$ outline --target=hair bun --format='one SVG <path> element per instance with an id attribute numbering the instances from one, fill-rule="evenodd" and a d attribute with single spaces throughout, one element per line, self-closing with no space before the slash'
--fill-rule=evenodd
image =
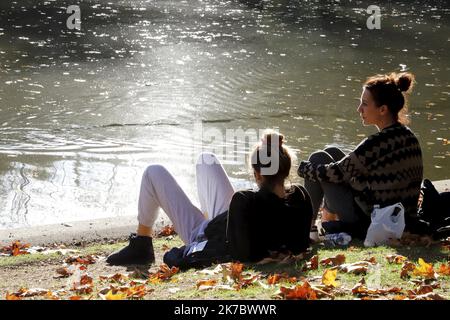
<path id="1" fill-rule="evenodd" d="M 268 148 L 269 147 L 270 147 L 272 143 L 272 138 L 276 139 L 278 138 L 279 147 L 281 147 L 282 146 L 284 141 L 284 137 L 283 135 L 271 130 L 266 132 L 265 132 L 261 140 L 263 144 L 266 144 Z"/>
<path id="2" fill-rule="evenodd" d="M 412 88 L 414 80 L 414 75 L 410 73 L 401 73 L 396 75 L 395 83 L 398 89 L 402 92 L 406 92 Z"/>

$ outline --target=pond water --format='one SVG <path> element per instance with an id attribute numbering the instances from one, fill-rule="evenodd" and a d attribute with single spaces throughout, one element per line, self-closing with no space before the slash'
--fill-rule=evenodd
<path id="1" fill-rule="evenodd" d="M 32 1 L 1 1 L 0 15 L 0 229 L 16 227 L 136 214 L 138 192 L 142 172 L 149 163 L 164 163 L 193 200 L 197 203 L 194 164 L 199 150 L 209 150 L 218 153 L 236 188 L 251 186 L 251 178 L 243 158 L 261 128 L 276 128 L 286 136 L 288 145 L 295 150 L 299 159 L 304 159 L 313 151 L 333 142 L 349 151 L 366 136 L 376 131 L 374 127 L 363 127 L 356 111 L 363 81 L 369 75 L 405 70 L 416 73 L 417 83 L 409 99 L 411 127 L 418 136 L 424 152 L 425 176 L 435 180 L 450 178 L 449 110 L 450 88 L 450 5 L 448 1 L 385 1 L 381 6 L 381 29 L 368 30 L 366 22 L 370 15 L 366 11 L 371 1 L 274 1 L 224 1 L 208 0 L 196 1 L 84 0 L 79 4 L 81 12 L 81 30 L 68 29 L 66 8 L 74 3 L 62 0 Z M 294 175 L 291 181 L 300 182 Z"/>

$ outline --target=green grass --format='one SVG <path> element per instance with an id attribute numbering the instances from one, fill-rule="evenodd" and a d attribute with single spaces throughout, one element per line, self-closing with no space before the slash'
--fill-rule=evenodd
<path id="1" fill-rule="evenodd" d="M 316 276 L 319 280 L 311 282 L 320 285 L 320 278 L 328 267 L 320 265 L 317 270 L 302 271 L 304 265 L 312 255 L 317 254 L 320 260 L 340 254 L 344 254 L 346 258 L 345 263 L 351 263 L 375 257 L 377 264 L 367 275 L 357 275 L 338 272 L 336 279 L 339 283 L 339 287 L 344 293 L 336 295 L 335 299 L 355 299 L 349 290 L 364 277 L 369 288 L 374 285 L 385 289 L 395 287 L 399 287 L 405 290 L 414 289 L 415 285 L 411 280 L 418 278 L 400 279 L 401 264 L 389 264 L 385 257 L 390 254 L 399 254 L 407 257 L 409 261 L 417 264 L 419 258 L 423 259 L 428 263 L 432 263 L 437 271 L 441 263 L 447 263 L 449 259 L 449 252 L 437 244 L 427 247 L 410 247 L 409 246 L 364 248 L 361 242 L 352 241 L 351 247 L 328 248 L 322 245 L 315 245 L 308 258 L 291 264 L 284 264 L 272 263 L 264 265 L 250 264 L 245 265 L 244 274 L 260 274 L 262 283 L 267 285 L 267 275 L 286 272 L 290 277 L 297 277 L 298 281 L 296 284 L 303 284 L 302 278 L 312 279 Z M 198 281 L 208 279 L 217 279 L 221 284 L 222 274 L 213 275 L 201 274 L 197 270 L 191 269 L 174 275 L 169 281 L 148 285 L 153 291 L 145 297 L 149 299 L 270 299 L 277 298 L 276 294 L 281 286 L 289 287 L 295 285 L 287 282 L 282 282 L 268 288 L 261 285 L 257 282 L 238 291 L 233 291 L 217 289 L 199 291 L 196 285 Z M 39 265 L 42 261 L 58 263 L 63 261 L 65 257 L 59 254 L 35 254 L 0 258 L 0 267 L 17 266 L 28 266 Z M 106 255 L 124 246 L 125 241 L 113 244 L 92 244 L 85 247 L 73 248 L 80 251 L 76 255 Z M 169 248 L 183 245 L 178 236 L 173 238 L 160 238 L 154 239 L 154 248 L 159 257 Z M 433 291 L 450 299 L 450 276 L 440 276 L 438 280 L 441 286 Z M 111 273 L 106 265 L 99 268 L 103 275 Z M 107 285 L 100 283 L 96 279 L 95 283 L 98 289 Z M 35 284 L 23 283 L 28 287 L 40 287 Z M 54 271 L 50 269 L 48 277 L 54 276 Z M 180 288 L 174 293 L 168 290 L 172 288 Z M 156 270 L 158 266 L 152 266 L 152 270 Z"/>

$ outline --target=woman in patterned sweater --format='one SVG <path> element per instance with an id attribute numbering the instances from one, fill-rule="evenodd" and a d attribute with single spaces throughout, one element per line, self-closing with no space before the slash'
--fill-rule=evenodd
<path id="1" fill-rule="evenodd" d="M 417 138 L 407 125 L 405 98 L 403 93 L 411 90 L 414 80 L 414 75 L 410 73 L 392 73 L 388 75 L 377 75 L 368 78 L 364 85 L 358 109 L 363 125 L 375 125 L 379 132 L 364 139 L 353 151 L 346 155 L 340 149 L 333 147 L 312 154 L 307 161 L 302 161 L 298 169 L 298 174 L 305 179 L 305 187 L 310 194 L 313 203 L 314 221 L 322 201 L 326 210 L 337 215 L 339 221 L 322 225 L 330 233 L 344 231 L 363 239 L 370 221 L 370 215 L 374 205 L 378 203 L 381 207 L 401 202 L 405 208 L 406 224 L 417 213 L 417 205 L 423 173 L 422 152 Z"/>

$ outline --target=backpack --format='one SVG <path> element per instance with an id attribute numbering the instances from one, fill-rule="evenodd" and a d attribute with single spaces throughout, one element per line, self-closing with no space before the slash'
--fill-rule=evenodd
<path id="1" fill-rule="evenodd" d="M 427 234 L 433 236 L 434 239 L 444 239 L 450 235 L 450 192 L 438 192 L 435 187 L 429 179 L 424 179 L 421 188 L 421 192 L 422 200 L 418 208 L 418 212 L 416 221 L 412 222 L 413 230 L 420 234 Z"/>

